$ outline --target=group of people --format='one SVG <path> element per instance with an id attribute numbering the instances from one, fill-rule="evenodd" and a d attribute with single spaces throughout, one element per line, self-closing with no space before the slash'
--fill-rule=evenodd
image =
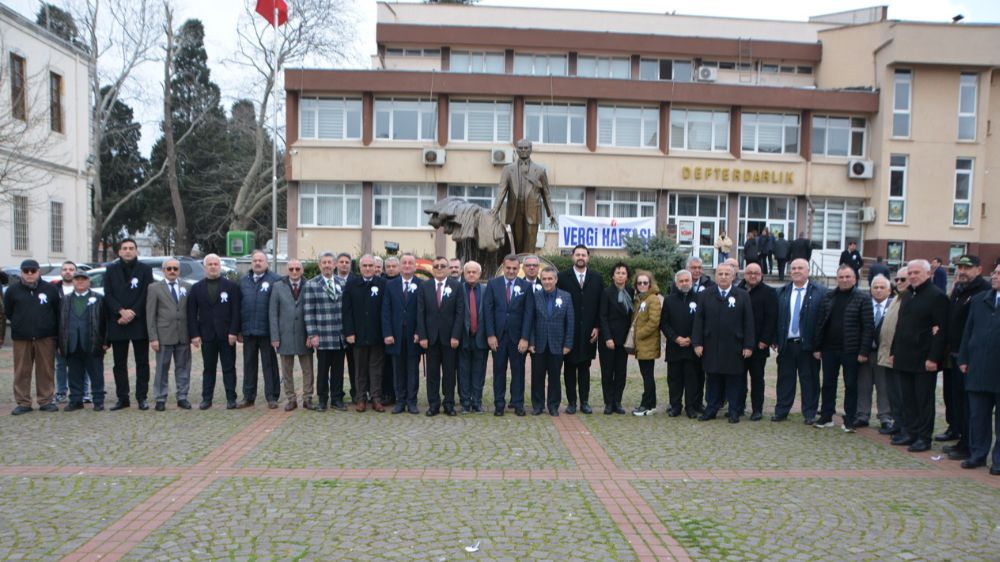
<path id="1" fill-rule="evenodd" d="M 782 231 L 773 234 L 765 227 L 758 235 L 757 231 L 752 229 L 748 231 L 744 242 L 743 255 L 745 264 L 755 263 L 759 265 L 764 275 L 777 274 L 779 282 L 784 282 L 786 268 L 787 264 L 796 259 L 810 260 L 812 250 L 810 241 L 802 231 L 795 240 L 788 240 Z M 727 234 L 725 230 L 721 230 L 714 245 L 719 257 L 719 263 L 725 263 L 730 257 L 733 250 L 734 242 Z"/>
<path id="2" fill-rule="evenodd" d="M 789 283 L 776 290 L 765 283 L 762 263 L 749 262 L 741 272 L 733 257 L 716 267 L 714 280 L 703 273 L 701 260 L 693 256 L 663 292 L 652 274 L 616 264 L 609 286 L 589 266 L 590 252 L 583 244 L 573 249 L 571 269 L 544 268 L 538 256 L 505 256 L 500 276 L 485 281 L 480 264 L 435 257 L 430 281 L 418 278 L 413 254 L 383 259 L 367 254 L 358 258 L 359 273 L 354 273 L 352 255 L 325 253 L 319 257 L 319 276 L 305 280 L 302 262 L 289 259 L 284 277 L 272 271 L 264 252 L 253 252 L 250 271 L 235 281 L 223 277 L 218 255 L 204 257 L 206 277 L 191 286 L 180 279 L 177 260 L 163 262 L 164 281 L 154 282 L 151 269 L 137 260 L 135 242 L 127 238 L 118 249 L 119 259 L 108 267 L 103 297 L 91 290 L 89 276 L 66 265 L 62 279 L 50 284 L 39 280 L 37 262 L 24 260 L 19 283 L 12 284 L 3 299 L 14 342 L 16 416 L 32 411 L 31 379 L 34 368 L 39 410 L 56 411 L 55 361 L 67 365 L 67 411 L 81 409 L 87 396 L 98 411 L 104 407 L 103 356 L 111 348 L 117 400 L 111 410 L 131 407 L 127 361 L 130 344 L 135 358 L 135 398 L 140 409 L 149 409 L 149 348 L 155 352 L 154 409 L 164 411 L 172 362 L 178 407 L 189 409 L 191 346 L 201 349 L 204 367 L 200 409 L 211 408 L 220 363 L 227 408 L 251 407 L 256 402 L 259 366 L 268 408 L 277 408 L 283 388 L 287 409 L 346 410 L 344 376 L 346 367 L 354 409 L 418 414 L 421 356 L 425 356 L 426 416 L 484 411 L 482 401 L 488 352 L 493 358 L 493 412 L 559 416 L 565 386 L 565 414 L 590 413 L 590 364 L 599 356 L 605 415 L 626 414 L 622 402 L 630 354 L 635 356 L 643 382 L 642 400 L 631 412 L 640 417 L 656 412 L 655 361 L 663 356 L 667 364 L 668 414 L 709 421 L 723 411 L 730 423 L 739 423 L 750 397 L 750 420 L 763 419 L 765 364 L 772 353 L 777 353 L 776 403 L 771 421 L 786 421 L 800 385 L 800 405 L 805 424 L 820 428 L 833 427 L 839 380 L 844 381 L 843 431 L 869 425 L 874 388 L 879 431 L 913 451 L 928 451 L 933 440 L 957 440 L 946 452 L 969 468 L 983 466 L 989 453 L 994 408 L 1000 409 L 1000 378 L 991 372 L 1000 348 L 1000 266 L 985 280 L 977 256 L 961 256 L 950 298 L 932 282 L 932 265 L 916 259 L 901 267 L 894 281 L 879 273 L 866 293 L 858 288 L 854 264 L 841 264 L 833 290 L 811 280 L 806 258 L 791 261 Z M 937 375 L 944 369 L 948 430 L 933 436 Z M 243 398 L 237 402 L 236 343 L 243 343 Z M 302 372 L 302 394 L 298 395 L 292 375 L 296 359 Z M 526 368 L 530 357 L 531 392 L 525 397 Z M 995 449 L 993 473 L 1000 471 L 1000 449 Z"/>

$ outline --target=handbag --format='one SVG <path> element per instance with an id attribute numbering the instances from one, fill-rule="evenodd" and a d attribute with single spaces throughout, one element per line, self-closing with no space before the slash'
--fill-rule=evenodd
<path id="1" fill-rule="evenodd" d="M 624 347 L 627 353 L 634 353 L 635 349 L 635 322 L 633 321 L 627 334 L 626 338 L 624 342 Z"/>

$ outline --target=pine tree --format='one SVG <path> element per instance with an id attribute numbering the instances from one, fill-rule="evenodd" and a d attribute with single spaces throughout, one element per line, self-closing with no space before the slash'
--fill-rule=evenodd
<path id="1" fill-rule="evenodd" d="M 58 36 L 74 44 L 78 44 L 80 39 L 79 30 L 72 15 L 66 11 L 50 3 L 44 3 L 39 8 L 36 18 L 36 23 L 41 26 L 46 28 Z"/>
<path id="2" fill-rule="evenodd" d="M 121 198 L 142 184 L 148 172 L 148 163 L 139 150 L 139 143 L 141 136 L 141 128 L 139 123 L 135 121 L 132 108 L 120 101 L 116 101 L 111 109 L 100 147 L 100 165 L 101 181 L 105 191 L 105 196 L 102 200 L 105 216 Z M 113 247 L 120 237 L 123 230 L 132 233 L 140 231 L 145 227 L 151 216 L 147 203 L 147 196 L 138 195 L 126 203 L 103 229 L 102 240 L 104 248 Z M 108 86 L 104 86 L 101 93 L 106 93 Z"/>

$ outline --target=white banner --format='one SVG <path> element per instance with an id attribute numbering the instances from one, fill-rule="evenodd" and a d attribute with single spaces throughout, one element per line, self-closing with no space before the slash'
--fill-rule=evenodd
<path id="1" fill-rule="evenodd" d="M 560 215 L 558 219 L 559 227 L 559 248 L 571 248 L 581 243 L 592 249 L 622 249 L 624 239 L 630 235 L 636 235 L 647 238 L 655 235 L 655 217 L 635 218 L 618 218 Z"/>

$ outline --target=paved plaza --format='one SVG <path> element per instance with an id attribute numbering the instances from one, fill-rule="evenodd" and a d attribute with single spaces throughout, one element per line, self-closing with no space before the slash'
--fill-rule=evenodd
<path id="1" fill-rule="evenodd" d="M 592 416 L 461 415 L 455 418 L 330 411 L 324 412 L 268 410 L 260 396 L 256 408 L 227 412 L 220 383 L 212 410 L 177 410 L 172 395 L 165 412 L 129 410 L 118 412 L 33 413 L 12 418 L 10 345 L 0 355 L 0 560 L 762 560 L 1000 560 L 1000 479 L 941 458 L 940 443 L 929 453 L 911 454 L 892 446 L 872 428 L 853 434 L 805 426 L 797 414 L 785 422 L 700 422 L 663 415 L 666 365 L 657 363 L 659 414 L 651 417 L 604 416 L 597 364 L 592 371 Z M 638 404 L 642 384 L 634 371 L 625 390 L 625 408 Z M 196 351 L 192 398 L 200 394 L 200 356 Z M 773 408 L 773 365 L 769 365 L 767 413 Z M 114 396 L 109 357 L 106 363 L 110 406 Z M 493 403 L 489 380 L 484 405 Z"/>

